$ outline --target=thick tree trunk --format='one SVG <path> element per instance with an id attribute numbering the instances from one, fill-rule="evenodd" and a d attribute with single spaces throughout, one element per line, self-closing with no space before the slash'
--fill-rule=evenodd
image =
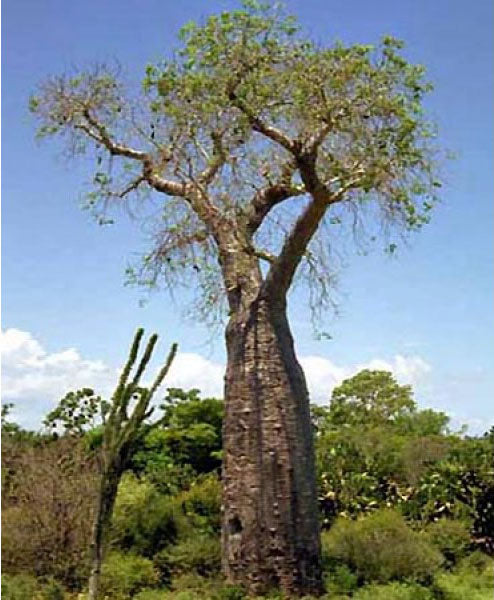
<path id="1" fill-rule="evenodd" d="M 285 307 L 261 298 L 231 317 L 226 336 L 228 357 L 225 391 L 226 411 L 224 425 L 223 496 L 223 570 L 227 580 L 245 585 L 251 593 L 261 593 L 274 585 L 291 595 L 317 594 L 321 592 L 320 546 L 313 444 L 307 388 L 303 372 L 295 356 L 293 342 L 286 317 Z"/>

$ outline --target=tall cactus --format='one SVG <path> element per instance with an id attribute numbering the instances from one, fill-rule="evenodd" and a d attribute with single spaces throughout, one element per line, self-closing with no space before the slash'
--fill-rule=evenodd
<path id="1" fill-rule="evenodd" d="M 102 450 L 102 463 L 100 489 L 93 528 L 91 546 L 91 570 L 88 588 L 88 600 L 97 600 L 101 569 L 104 554 L 107 534 L 112 515 L 119 482 L 128 465 L 144 422 L 153 413 L 153 407 L 150 407 L 151 400 L 163 381 L 170 368 L 177 351 L 177 344 L 172 345 L 166 361 L 150 388 L 139 387 L 139 383 L 152 355 L 158 337 L 155 333 L 150 337 L 144 352 L 131 381 L 129 379 L 138 356 L 140 344 L 145 331 L 141 328 L 136 332 L 127 360 L 112 398 L 104 427 Z M 138 397 L 135 406 L 129 415 L 129 404 L 135 393 Z"/>

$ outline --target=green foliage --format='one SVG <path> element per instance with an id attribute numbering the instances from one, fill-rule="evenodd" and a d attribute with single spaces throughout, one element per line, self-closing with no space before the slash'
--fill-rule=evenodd
<path id="1" fill-rule="evenodd" d="M 157 425 L 140 440 L 132 460 L 131 468 L 136 473 L 143 475 L 157 486 L 161 491 L 175 493 L 189 486 L 197 474 L 206 473 L 218 469 L 221 463 L 219 456 L 222 444 L 222 429 L 223 402 L 214 398 L 200 399 L 198 390 L 185 391 L 175 388 L 170 388 L 162 406 L 163 414 Z"/>
<path id="2" fill-rule="evenodd" d="M 445 413 L 436 411 L 431 409 L 424 409 L 426 410 L 415 411 L 397 416 L 395 420 L 396 427 L 404 434 L 409 434 L 419 436 L 439 436 L 447 433 L 450 419 Z"/>
<path id="3" fill-rule="evenodd" d="M 429 541 L 434 546 L 441 552 L 450 564 L 454 564 L 467 553 L 471 543 L 470 525 L 463 522 L 449 519 L 441 519 L 436 522 L 430 524 L 426 530 Z"/>
<path id="4" fill-rule="evenodd" d="M 220 588 L 216 594 L 216 600 L 243 600 L 246 596 L 246 592 L 242 587 L 234 585 L 225 585 Z"/>
<path id="5" fill-rule="evenodd" d="M 2 600 L 64 600 L 66 597 L 64 590 L 60 583 L 51 578 L 45 579 L 39 579 L 27 574 L 21 573 L 16 575 L 2 575 L 1 582 L 1 594 Z"/>
<path id="6" fill-rule="evenodd" d="M 48 429 L 56 433 L 56 429 L 61 426 L 65 434 L 76 435 L 82 435 L 89 429 L 95 428 L 105 416 L 109 409 L 109 404 L 100 397 L 96 395 L 92 389 L 88 388 L 84 388 L 73 392 L 68 392 L 60 401 L 57 407 L 50 412 L 43 421 L 43 425 Z"/>
<path id="7" fill-rule="evenodd" d="M 162 589 L 145 589 L 138 592 L 135 596 L 134 594 L 133 600 L 167 600 L 167 596 L 166 592 Z"/>
<path id="8" fill-rule="evenodd" d="M 323 533 L 323 550 L 326 560 L 335 560 L 347 565 L 356 573 L 361 581 L 375 581 L 384 583 L 390 580 L 410 578 L 420 581 L 427 581 L 438 568 L 442 560 L 440 553 L 428 544 L 424 537 L 408 528 L 402 517 L 396 512 L 384 509 L 358 521 L 339 519 L 328 532 Z"/>
<path id="9" fill-rule="evenodd" d="M 169 565 L 170 572 L 173 574 L 196 573 L 201 576 L 209 576 L 219 574 L 221 559 L 220 543 L 218 537 L 198 534 L 200 535 L 191 536 L 164 550 L 159 555 L 161 564 L 165 563 Z"/>
<path id="10" fill-rule="evenodd" d="M 177 495 L 175 502 L 181 509 L 188 518 L 195 531 L 207 534 L 218 534 L 220 530 L 221 510 L 221 483 L 216 475 L 210 475 L 197 480 L 189 489 Z"/>
<path id="11" fill-rule="evenodd" d="M 434 597 L 430 590 L 416 584 L 406 584 L 393 582 L 383 585 L 375 584 L 366 586 L 361 589 L 353 596 L 354 600 L 434 600 Z"/>
<path id="12" fill-rule="evenodd" d="M 323 189 L 342 204 L 331 211 L 334 225 L 351 225 L 354 208 L 372 204 L 365 214 L 405 231 L 416 230 L 429 221 L 440 184 L 436 176 L 435 127 L 424 117 L 423 100 L 431 88 L 422 65 L 411 64 L 402 56 L 403 43 L 387 35 L 374 46 L 336 44 L 323 46 L 304 38 L 296 19 L 282 10 L 279 4 L 263 4 L 248 0 L 238 9 L 209 16 L 202 24 L 190 23 L 181 30 L 179 49 L 168 59 L 147 66 L 143 83 L 142 120 L 130 131 L 128 122 L 136 117 L 132 99 L 127 97 L 114 69 L 100 67 L 68 76 L 50 78 L 30 100 L 30 109 L 39 122 L 38 135 L 67 137 L 72 153 L 91 152 L 95 162 L 94 191 L 90 192 L 89 203 L 104 224 L 107 201 L 152 188 L 163 191 L 150 174 L 141 175 L 142 162 L 146 156 L 173 187 L 173 197 L 167 200 L 156 245 L 144 255 L 141 268 L 128 270 L 132 281 L 153 286 L 162 278 L 171 287 L 199 281 L 201 306 L 206 316 L 225 299 L 213 233 L 204 223 L 204 210 L 183 200 L 185 193 L 175 187 L 182 180 L 195 192 L 206 194 L 220 217 L 247 214 L 253 189 L 260 190 L 274 182 L 293 186 L 295 196 L 309 191 L 301 182 L 299 167 L 315 142 L 315 171 Z M 318 286 L 323 300 L 330 276 L 324 251 L 308 253 L 303 247 L 301 273 Z M 280 230 L 292 230 L 293 210 L 264 225 L 269 253 L 276 253 Z M 123 161 L 109 161 L 108 167 L 101 156 L 106 152 Z M 120 140 L 132 140 L 136 148 L 123 147 Z M 241 218 L 234 225 L 246 232 Z M 390 252 L 396 248 L 396 240 L 387 245 Z M 370 229 L 375 233 L 379 228 L 372 222 Z"/>
<path id="13" fill-rule="evenodd" d="M 131 554 L 126 554 L 113 551 L 108 555 L 103 564 L 101 574 L 101 596 L 114 600 L 129 600 L 142 589 L 156 587 L 159 581 L 158 575 L 151 561 L 143 557 Z"/>
<path id="14" fill-rule="evenodd" d="M 35 598 L 40 586 L 36 578 L 31 575 L 21 573 L 16 575 L 12 575 L 2 574 L 1 579 L 1 594 L 2 600 L 26 600 Z"/>
<path id="15" fill-rule="evenodd" d="M 391 393 L 388 407 L 383 392 L 377 409 L 368 423 L 363 414 L 352 424 L 334 422 L 327 406 L 313 409 L 323 517 L 327 526 L 337 519 L 332 529 L 323 533 L 324 575 L 328 598 L 335 600 L 361 599 L 396 600 L 453 600 L 471 598 L 483 600 L 492 586 L 492 560 L 482 552 L 472 552 L 474 546 L 489 551 L 492 526 L 492 460 L 494 437 L 491 433 L 477 439 L 448 434 L 444 414 L 407 408 L 395 418 L 390 418 L 397 395 Z M 219 537 L 221 513 L 221 484 L 216 472 L 200 472 L 198 454 L 206 437 L 191 435 L 186 442 L 180 436 L 204 424 L 220 436 L 223 410 L 221 400 L 201 399 L 198 392 L 170 389 L 164 403 L 162 419 L 157 423 L 155 432 L 174 431 L 174 436 L 164 439 L 145 427 L 136 445 L 141 467 L 131 464 L 136 473 L 126 472 L 120 483 L 112 520 L 110 540 L 111 553 L 105 567 L 108 600 L 221 600 L 244 597 L 241 589 L 224 585 L 219 578 Z M 100 448 L 101 430 L 96 427 L 80 436 L 63 436 L 58 439 L 30 437 L 17 432 L 3 432 L 2 461 L 4 476 L 2 527 L 3 538 L 4 596 L 9 600 L 57 600 L 63 596 L 62 582 L 73 590 L 79 589 L 87 572 L 87 558 L 82 550 L 88 547 L 90 493 L 80 494 L 81 484 L 94 484 L 96 453 L 87 454 L 87 447 Z M 171 469 L 184 469 L 192 460 L 196 466 L 172 484 Z M 52 513 L 53 491 L 65 517 Z M 35 564 L 43 580 L 23 574 Z M 372 380 L 381 392 L 385 389 L 381 376 Z M 408 518 L 408 526 L 397 511 L 379 509 L 391 505 Z M 63 540 L 72 540 L 74 547 L 65 545 Z M 430 588 L 421 587 L 418 583 L 432 583 Z M 338 518 L 341 513 L 357 520 Z M 281 598 L 277 589 L 270 596 Z M 200 461 L 209 460 L 205 451 Z"/>
<path id="16" fill-rule="evenodd" d="M 442 572 L 437 574 L 434 580 L 434 588 L 438 596 L 442 600 L 463 600 L 467 598 L 470 600 L 491 600 L 494 587 L 494 561 L 482 555 L 477 555 L 474 561 L 467 559 L 461 562 L 457 569 L 452 573 L 448 573 Z"/>
<path id="17" fill-rule="evenodd" d="M 351 571 L 349 567 L 343 564 L 334 564 L 325 572 L 324 581 L 326 590 L 330 595 L 339 594 L 351 594 L 358 588 L 358 578 L 356 574 Z M 327 560 L 330 557 L 326 556 Z"/>
<path id="18" fill-rule="evenodd" d="M 387 423 L 415 411 L 416 405 L 413 399 L 411 387 L 407 385 L 403 386 L 398 384 L 392 374 L 387 371 L 379 371 L 363 370 L 353 377 L 345 381 L 333 390 L 328 417 L 328 421 L 332 426 L 353 425 L 357 424 L 364 425 L 374 425 Z"/>
<path id="19" fill-rule="evenodd" d="M 409 518 L 420 520 L 426 523 L 445 516 L 456 519 L 473 520 L 473 534 L 488 552 L 492 552 L 494 547 L 494 521 L 492 517 L 494 502 L 494 470 L 492 466 L 492 457 L 494 450 L 494 443 L 487 435 L 482 438 L 468 438 L 452 440 L 451 447 L 443 459 L 433 464 L 420 479 L 412 496 L 402 509 Z"/>
<path id="20" fill-rule="evenodd" d="M 185 526 L 183 513 L 172 499 L 159 493 L 150 483 L 141 482 L 128 473 L 121 482 L 116 500 L 110 533 L 113 544 L 125 550 L 131 550 L 146 557 L 151 557 L 162 549 L 176 540 L 181 529 Z"/>

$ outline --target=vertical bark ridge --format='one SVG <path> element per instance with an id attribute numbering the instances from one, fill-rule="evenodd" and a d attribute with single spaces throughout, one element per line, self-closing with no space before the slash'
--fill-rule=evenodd
<path id="1" fill-rule="evenodd" d="M 307 390 L 303 373 L 296 359 L 284 307 L 272 307 L 266 299 L 252 301 L 248 311 L 232 316 L 227 332 L 228 365 L 225 386 L 226 409 L 224 429 L 223 504 L 223 524 L 224 572 L 229 580 L 245 584 L 252 593 L 261 593 L 271 586 L 279 586 L 286 592 L 296 594 L 318 593 L 321 589 L 319 557 L 320 553 L 313 450 Z"/>

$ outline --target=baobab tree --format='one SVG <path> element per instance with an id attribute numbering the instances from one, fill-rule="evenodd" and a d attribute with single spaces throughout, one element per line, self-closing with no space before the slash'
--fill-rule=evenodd
<path id="1" fill-rule="evenodd" d="M 290 594 L 316 593 L 321 590 L 320 553 L 313 446 L 306 379 L 296 357 L 287 315 L 287 294 L 297 276 L 308 281 L 312 305 L 329 300 L 330 243 L 352 233 L 355 222 L 367 222 L 371 232 L 379 222 L 385 230 L 406 233 L 426 224 L 437 191 L 435 154 L 430 142 L 435 133 L 422 114 L 422 97 L 430 89 L 421 66 L 409 64 L 400 54 L 401 42 L 387 36 L 376 46 L 334 44 L 326 48 L 303 39 L 295 20 L 276 8 L 249 0 L 238 10 L 209 17 L 202 25 L 192 23 L 181 29 L 181 49 L 171 58 L 147 67 L 142 96 L 125 90 L 118 70 L 102 66 L 45 81 L 31 101 L 31 109 L 40 121 L 40 136 L 62 136 L 74 156 L 84 152 L 95 161 L 94 187 L 88 201 L 104 220 L 110 207 L 133 195 L 143 202 L 145 193 L 151 193 L 154 209 L 152 243 L 140 266 L 130 274 L 139 282 L 177 286 L 191 283 L 199 292 L 199 307 L 210 316 L 215 307 L 226 305 L 227 310 L 222 535 L 223 571 L 229 581 L 244 584 L 254 593 L 276 584 Z"/>

